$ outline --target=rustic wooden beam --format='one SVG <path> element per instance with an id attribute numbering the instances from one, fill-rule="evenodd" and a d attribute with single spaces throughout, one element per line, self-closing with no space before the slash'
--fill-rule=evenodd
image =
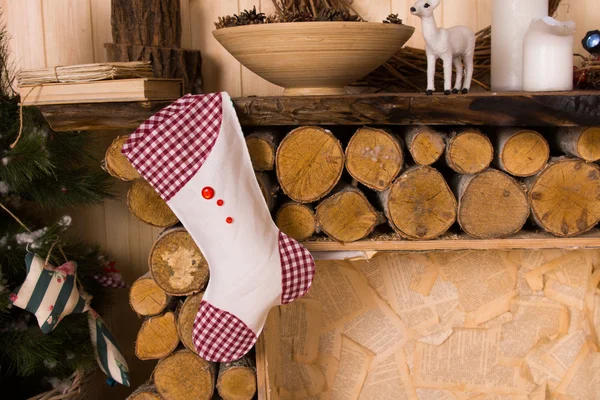
<path id="1" fill-rule="evenodd" d="M 132 129 L 136 129 L 141 123 L 154 114 L 171 103 L 171 101 L 155 101 L 151 102 L 126 102 L 104 103 L 65 104 L 61 105 L 47 105 L 39 107 L 44 116 L 55 131 L 84 130 Z"/>
<path id="2" fill-rule="evenodd" d="M 564 93 L 476 93 L 464 96 L 429 96 L 414 94 L 389 94 L 334 96 L 262 97 L 237 98 L 235 102 L 242 125 L 250 126 L 265 125 L 305 125 L 309 124 L 330 125 L 360 125 L 367 124 L 390 125 L 409 125 L 416 124 L 439 125 L 482 125 L 505 126 L 588 126 L 600 124 L 600 92 L 581 91 Z"/>
<path id="3" fill-rule="evenodd" d="M 411 125 L 415 124 L 436 125 L 540 126 L 600 126 L 600 91 L 578 91 L 561 93 L 481 93 L 462 96 L 430 96 L 410 94 L 392 94 L 329 96 L 267 97 L 250 97 L 233 99 L 242 126 L 256 126 L 341 125 Z M 134 128 L 169 102 L 145 102 L 141 103 L 118 103 L 51 105 L 39 107 L 55 130 L 81 130 Z"/>

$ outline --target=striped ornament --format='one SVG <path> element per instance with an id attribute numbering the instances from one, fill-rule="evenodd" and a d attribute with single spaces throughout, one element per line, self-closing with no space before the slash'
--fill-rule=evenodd
<path id="1" fill-rule="evenodd" d="M 23 284 L 14 291 L 10 296 L 13 305 L 31 312 L 35 315 L 42 332 L 47 333 L 51 332 L 65 316 L 75 313 L 81 313 L 89 310 L 91 297 L 86 294 L 79 292 L 76 282 L 76 263 L 68 262 L 58 267 L 46 265 L 44 259 L 36 255 L 29 253 L 26 257 L 27 277 Z"/>
<path id="2" fill-rule="evenodd" d="M 126 386 L 130 386 L 129 379 L 128 367 L 124 357 L 118 345 L 116 340 L 97 313 L 92 309 L 88 314 L 88 319 L 90 330 L 91 339 L 96 351 L 96 357 L 99 365 L 103 372 L 117 382 Z"/>

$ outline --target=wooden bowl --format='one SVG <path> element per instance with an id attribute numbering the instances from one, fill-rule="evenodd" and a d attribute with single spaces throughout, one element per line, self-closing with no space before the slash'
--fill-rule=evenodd
<path id="1" fill-rule="evenodd" d="M 243 65 L 268 81 L 285 88 L 284 95 L 333 95 L 346 93 L 344 87 L 365 76 L 380 66 L 395 54 L 413 34 L 414 28 L 406 25 L 365 22 L 296 22 L 290 23 L 261 24 L 218 29 L 213 32 L 214 37 Z"/>

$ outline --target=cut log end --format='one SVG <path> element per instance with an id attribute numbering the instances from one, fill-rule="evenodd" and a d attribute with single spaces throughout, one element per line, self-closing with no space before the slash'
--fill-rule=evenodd
<path id="1" fill-rule="evenodd" d="M 162 397 L 158 393 L 156 389 L 153 385 L 149 384 L 144 384 L 137 388 L 126 400 L 162 400 Z"/>
<path id="2" fill-rule="evenodd" d="M 186 348 L 194 352 L 196 351 L 193 341 L 193 328 L 195 319 L 201 302 L 203 297 L 203 293 L 198 293 L 187 298 L 181 306 L 179 310 L 177 325 L 180 340 Z"/>
<path id="3" fill-rule="evenodd" d="M 215 374 L 215 368 L 214 364 L 204 360 L 189 350 L 182 350 L 176 352 L 159 362 L 156 367 L 153 374 L 155 386 L 160 395 L 165 399 L 170 400 L 187 400 L 191 399 L 200 400 L 208 400 L 212 398 L 214 390 Z"/>
<path id="4" fill-rule="evenodd" d="M 577 151 L 580 157 L 586 161 L 590 162 L 594 162 L 600 160 L 600 127 L 590 127 L 583 130 L 577 143 Z"/>
<path id="5" fill-rule="evenodd" d="M 277 226 L 282 232 L 296 240 L 301 241 L 310 238 L 315 233 L 316 227 L 316 218 L 312 209 L 308 206 L 294 202 L 289 202 L 280 207 L 275 218 Z"/>
<path id="6" fill-rule="evenodd" d="M 140 176 L 136 169 L 132 166 L 128 159 L 121 153 L 121 149 L 127 140 L 128 136 L 120 136 L 115 139 L 106 151 L 105 158 L 105 163 L 104 163 L 106 171 L 112 176 L 123 181 L 132 181 L 140 178 Z"/>
<path id="7" fill-rule="evenodd" d="M 401 170 L 403 165 L 404 160 L 401 143 L 395 137 L 383 130 L 373 128 L 365 127 L 357 130 L 350 140 L 346 150 L 346 168 L 352 177 L 369 188 L 377 191 L 381 191 L 388 188 Z"/>
<path id="8" fill-rule="evenodd" d="M 476 174 L 488 168 L 493 159 L 493 147 L 488 137 L 476 129 L 470 129 L 461 132 L 448 140 L 446 152 L 446 159 L 448 166 L 456 172 L 463 174 Z"/>
<path id="9" fill-rule="evenodd" d="M 407 134 L 406 139 L 406 144 L 413 159 L 416 164 L 426 166 L 431 165 L 437 161 L 443 154 L 445 147 L 445 143 L 444 136 L 440 133 L 428 127 L 423 126 L 411 128 Z"/>
<path id="10" fill-rule="evenodd" d="M 175 350 L 179 342 L 176 325 L 176 319 L 173 312 L 167 312 L 162 315 L 149 318 L 145 320 L 140 329 L 137 336 L 135 348 L 135 352 L 137 357 L 142 360 L 159 359 L 167 356 Z"/>
<path id="11" fill-rule="evenodd" d="M 282 141 L 277 151 L 276 158 L 276 170 L 278 179 L 282 189 L 287 196 L 300 203 L 309 203 L 320 199 L 330 192 L 340 179 L 344 165 L 344 154 L 340 142 L 327 130 L 317 127 L 300 127 L 289 133 Z"/>
<path id="12" fill-rule="evenodd" d="M 219 394 L 223 400 L 251 400 L 256 392 L 257 387 L 257 383 L 256 371 L 254 363 L 250 357 L 246 356 L 241 359 L 230 363 L 220 363 L 217 384 L 217 389 Z"/>
<path id="13" fill-rule="evenodd" d="M 412 239 L 426 240 L 438 237 L 446 232 L 456 220 L 457 208 L 457 201 L 442 175 L 436 169 L 426 166 L 422 166 L 409 169 L 394 182 L 388 195 L 385 200 L 385 208 L 392 227 L 403 236 Z"/>
<path id="14" fill-rule="evenodd" d="M 175 296 L 191 295 L 198 292 L 205 286 L 209 274 L 208 263 L 191 237 L 184 228 L 175 228 L 166 231 L 159 237 L 152 247 L 149 258 L 149 266 L 151 274 L 158 286 L 168 294 Z"/>
<path id="15" fill-rule="evenodd" d="M 536 174 L 542 170 L 548 161 L 550 153 L 550 149 L 548 143 L 544 137 L 537 132 L 530 130 L 517 130 L 505 137 L 500 136 L 501 140 L 498 146 L 498 151 L 499 163 L 500 168 L 512 175 L 520 177 L 528 177 Z"/>
<path id="16" fill-rule="evenodd" d="M 597 165 L 588 163 L 575 159 L 561 159 L 552 162 L 539 174 L 531 182 L 529 195 L 531 200 L 534 220 L 543 229 L 557 236 L 566 237 L 574 236 L 588 231 L 600 221 L 600 169 Z"/>
<path id="17" fill-rule="evenodd" d="M 163 291 L 150 276 L 144 276 L 134 282 L 130 289 L 129 296 L 129 301 L 132 308 L 138 315 L 145 316 L 151 316 L 156 315 L 165 310 L 170 300 L 170 296 Z"/>
<path id="18" fill-rule="evenodd" d="M 162 228 L 172 226 L 178 222 L 177 218 L 166 203 L 152 187 L 147 181 L 140 179 L 134 182 L 128 192 L 127 201 L 130 212 L 141 221 L 153 226 Z"/>
<path id="19" fill-rule="evenodd" d="M 462 229 L 469 235 L 476 238 L 485 239 L 502 238 L 518 232 L 526 222 L 530 212 L 530 203 L 523 185 L 503 172 L 491 168 L 474 176 L 463 176 L 460 181 L 459 196 L 458 221 Z"/>
<path id="20" fill-rule="evenodd" d="M 351 187 L 347 187 L 329 197 L 318 205 L 316 209 L 316 213 L 317 219 L 322 230 L 330 237 L 341 242 L 353 242 L 364 238 L 370 234 L 376 226 L 386 221 L 383 217 L 369 202 L 364 194 L 358 189 Z"/>
<path id="21" fill-rule="evenodd" d="M 275 135 L 269 132 L 257 132 L 246 137 L 246 142 L 254 170 L 257 171 L 270 171 L 274 169 L 276 147 L 275 140 Z"/>

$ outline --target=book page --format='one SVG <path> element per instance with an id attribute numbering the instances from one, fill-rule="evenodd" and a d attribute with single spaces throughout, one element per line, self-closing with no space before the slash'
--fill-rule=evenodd
<path id="1" fill-rule="evenodd" d="M 414 259 L 421 260 L 421 263 L 425 265 L 424 271 L 420 274 L 414 276 L 410 286 L 410 289 L 424 296 L 429 296 L 432 289 L 439 275 L 439 272 L 437 264 L 431 261 L 427 256 L 423 255 L 413 255 L 412 258 Z"/>
<path id="2" fill-rule="evenodd" d="M 375 356 L 366 349 L 344 336 L 342 346 L 338 369 L 334 381 L 331 393 L 331 400 L 356 400 L 359 396 L 374 357 Z"/>
<path id="3" fill-rule="evenodd" d="M 319 335 L 321 327 L 321 304 L 319 300 L 301 298 L 289 304 L 280 306 L 281 330 L 281 337 L 292 337 L 292 355 L 293 361 L 308 364 L 316 361 L 319 348 Z"/>
<path id="4" fill-rule="evenodd" d="M 467 314 L 465 325 L 470 327 L 474 327 L 508 311 L 510 307 L 510 300 L 516 295 L 517 265 L 508 259 L 508 253 L 496 251 L 469 251 L 456 253 L 450 256 L 444 253 L 436 253 L 430 257 L 438 260 L 440 273 L 446 280 L 454 284 L 457 288 L 461 306 Z"/>
<path id="5" fill-rule="evenodd" d="M 583 330 L 579 330 L 564 336 L 557 340 L 555 344 L 549 349 L 543 357 L 545 359 L 555 375 L 561 377 L 565 375 L 568 369 L 575 361 L 582 348 L 587 342 L 587 335 Z"/>
<path id="6" fill-rule="evenodd" d="M 322 330 L 319 336 L 318 352 L 321 354 L 332 356 L 339 360 L 341 350 L 342 340 L 342 336 L 343 328 L 339 326 L 333 328 Z"/>
<path id="7" fill-rule="evenodd" d="M 547 353 L 557 342 L 543 337 L 534 348 L 530 350 L 525 358 L 525 362 L 522 367 L 522 376 L 529 376 L 536 384 L 541 385 L 550 382 L 551 387 L 556 387 L 562 378 L 562 376 L 555 375 L 546 358 Z"/>
<path id="8" fill-rule="evenodd" d="M 567 396 L 566 398 L 580 400 L 596 400 L 600 398 L 600 390 L 597 389 L 600 387 L 600 353 L 597 352 L 590 343 L 586 343 L 582 348 L 576 359 L 555 391 L 557 393 Z"/>
<path id="9" fill-rule="evenodd" d="M 417 399 L 420 400 L 462 400 L 458 395 L 459 392 L 455 392 L 443 390 L 417 388 Z"/>
<path id="10" fill-rule="evenodd" d="M 418 336 L 422 336 L 424 331 L 440 322 L 440 318 L 436 310 L 436 305 L 458 299 L 458 293 L 454 285 L 445 281 L 438 276 L 430 290 L 428 297 L 411 289 L 415 278 L 424 274 L 431 262 L 428 258 L 398 254 L 382 254 L 374 259 L 377 260 L 384 285 L 388 303 L 410 330 Z"/>
<path id="11" fill-rule="evenodd" d="M 282 363 L 281 370 L 282 380 L 279 392 L 281 399 L 304 399 L 310 396 L 324 392 L 326 387 L 325 377 L 320 367 L 316 364 L 305 364 L 293 362 L 292 357 L 293 338 L 289 337 L 287 338 L 281 338 L 281 359 Z"/>
<path id="12" fill-rule="evenodd" d="M 324 391 L 318 395 L 319 400 L 327 400 L 331 398 L 331 392 L 333 388 L 333 384 L 339 367 L 339 360 L 331 355 L 323 354 L 319 354 L 316 364 L 319 366 L 325 378 L 325 387 Z"/>
<path id="13" fill-rule="evenodd" d="M 435 306 L 436 312 L 438 313 L 440 321 L 439 323 L 430 327 L 422 333 L 422 337 L 418 338 L 417 341 L 433 345 L 440 345 L 452 334 L 455 328 L 464 326 L 466 313 L 458 309 L 459 304 L 458 300 L 452 300 L 445 303 L 440 303 Z"/>
<path id="14" fill-rule="evenodd" d="M 416 387 L 423 388 L 503 394 L 528 394 L 536 387 L 521 377 L 518 368 L 505 367 L 497 364 L 497 351 L 501 336 L 499 327 L 494 329 L 456 329 L 453 335 L 440 346 L 433 346 L 421 343 L 417 343 L 415 348 L 413 376 Z"/>
<path id="15" fill-rule="evenodd" d="M 400 349 L 383 360 L 374 360 L 373 365 L 369 371 L 358 400 L 411 400 L 416 398 L 416 390 L 409 373 L 405 357 L 404 350 Z"/>
<path id="16" fill-rule="evenodd" d="M 552 302 L 542 301 L 529 301 L 525 299 L 514 299 L 511 304 L 512 321 L 502 326 L 501 331 L 501 339 L 499 345 L 499 361 L 502 365 L 511 366 L 520 366 L 523 362 L 525 357 L 529 351 L 540 339 L 568 332 L 569 318 L 567 310 L 564 306 Z"/>
<path id="17" fill-rule="evenodd" d="M 556 278 L 561 275 L 561 279 L 565 279 L 564 274 L 579 268 L 583 268 L 587 270 L 591 262 L 587 253 L 580 251 L 573 251 L 554 259 L 526 273 L 525 277 L 530 287 L 534 291 L 538 291 L 544 289 L 544 275 L 554 272 L 553 276 Z"/>
<path id="18" fill-rule="evenodd" d="M 364 277 L 345 262 L 327 261 L 317 261 L 316 273 L 309 293 L 311 298 L 318 299 L 321 303 L 321 312 L 323 327 L 327 328 L 346 323 L 368 310 L 374 306 L 374 299 L 368 286 L 364 284 Z"/>
<path id="19" fill-rule="evenodd" d="M 553 278 L 548 278 L 544 287 L 544 295 L 548 298 L 554 300 L 567 306 L 583 310 L 584 306 L 586 291 L 586 287 L 575 287 L 564 284 Z"/>
<path id="20" fill-rule="evenodd" d="M 345 336 L 372 352 L 377 356 L 385 358 L 394 353 L 408 341 L 410 335 L 405 325 L 395 312 L 391 309 L 389 305 L 373 293 L 373 295 L 376 299 L 376 306 L 357 316 L 351 321 L 344 324 L 343 332 Z"/>

